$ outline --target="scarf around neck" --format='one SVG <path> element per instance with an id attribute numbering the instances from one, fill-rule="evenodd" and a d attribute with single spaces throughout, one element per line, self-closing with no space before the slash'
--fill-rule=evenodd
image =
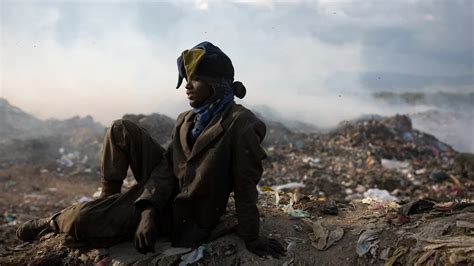
<path id="1" fill-rule="evenodd" d="M 234 93 L 232 89 L 231 84 L 228 80 L 224 80 L 218 84 L 217 83 L 215 90 L 224 89 L 224 93 L 223 97 L 215 101 L 193 109 L 193 112 L 196 113 L 194 123 L 194 127 L 190 130 L 189 134 L 189 138 L 191 146 L 192 146 L 201 133 L 202 133 L 211 120 L 218 114 L 223 111 L 226 106 L 234 101 Z"/>

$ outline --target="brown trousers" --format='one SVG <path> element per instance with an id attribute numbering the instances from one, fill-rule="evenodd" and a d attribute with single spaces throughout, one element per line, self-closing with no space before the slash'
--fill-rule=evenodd
<path id="1" fill-rule="evenodd" d="M 95 247 L 104 247 L 112 245 L 133 236 L 139 220 L 139 216 L 134 203 L 142 193 L 144 185 L 153 170 L 159 163 L 165 150 L 151 137 L 147 131 L 129 120 L 116 120 L 106 133 L 101 154 L 101 172 L 103 187 L 103 193 L 108 196 L 88 202 L 76 204 L 63 210 L 55 219 L 60 231 L 68 234 L 80 241 L 84 241 Z M 126 177 L 129 166 L 137 182 L 130 190 L 120 194 L 123 181 Z M 169 223 L 161 216 L 158 226 L 160 233 L 165 235 L 169 230 Z"/>

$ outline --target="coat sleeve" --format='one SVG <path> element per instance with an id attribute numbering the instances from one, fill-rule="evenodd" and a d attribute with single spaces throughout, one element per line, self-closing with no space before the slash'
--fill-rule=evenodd
<path id="1" fill-rule="evenodd" d="M 248 241 L 256 239 L 259 234 L 259 212 L 256 204 L 258 195 L 256 186 L 260 179 L 263 171 L 262 160 L 266 158 L 266 154 L 260 144 L 264 137 L 266 132 L 266 127 L 264 123 L 256 118 L 250 120 L 245 118 L 240 124 L 246 126 L 239 126 L 241 132 L 238 132 L 234 147 L 232 165 L 233 185 L 236 209 L 237 216 L 238 220 L 237 233 L 244 241 Z"/>
<path id="2" fill-rule="evenodd" d="M 172 140 L 166 151 L 163 155 L 163 157 L 159 164 L 155 167 L 146 183 L 145 183 L 143 191 L 139 198 L 135 201 L 135 205 L 139 207 L 145 205 L 150 204 L 159 212 L 163 211 L 166 205 L 170 200 L 171 197 L 178 188 L 178 182 L 173 172 L 173 162 L 172 160 L 173 156 L 172 145 L 176 130 L 175 128 L 172 134 Z"/>

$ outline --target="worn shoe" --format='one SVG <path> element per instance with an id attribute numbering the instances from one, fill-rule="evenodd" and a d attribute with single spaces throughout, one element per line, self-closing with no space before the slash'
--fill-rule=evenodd
<path id="1" fill-rule="evenodd" d="M 34 219 L 26 222 L 19 227 L 16 232 L 17 237 L 21 240 L 25 241 L 29 241 L 33 240 L 39 236 L 55 231 L 54 222 L 55 221 L 50 218 L 43 218 L 39 219 Z"/>

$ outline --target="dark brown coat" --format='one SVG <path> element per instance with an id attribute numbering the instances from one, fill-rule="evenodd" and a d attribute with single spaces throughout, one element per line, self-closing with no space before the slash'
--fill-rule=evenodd
<path id="1" fill-rule="evenodd" d="M 172 135 L 172 141 L 165 156 L 168 162 L 168 166 L 171 172 L 166 169 L 166 163 L 162 164 L 153 171 L 150 178 L 145 185 L 144 191 L 136 202 L 147 201 L 151 202 L 158 211 L 162 213 L 171 200 L 175 244 L 188 246 L 203 240 L 216 225 L 221 216 L 225 211 L 229 196 L 233 190 L 235 197 L 235 202 L 238 221 L 237 234 L 245 240 L 252 240 L 258 237 L 259 231 L 259 213 L 256 205 L 257 197 L 257 191 L 256 186 L 260 179 L 263 171 L 261 162 L 266 156 L 265 152 L 260 145 L 266 133 L 266 125 L 250 111 L 239 104 L 230 104 L 223 112 L 212 119 L 206 128 L 197 139 L 192 149 L 187 145 L 187 135 L 192 126 L 195 114 L 191 110 L 180 114 Z"/>

